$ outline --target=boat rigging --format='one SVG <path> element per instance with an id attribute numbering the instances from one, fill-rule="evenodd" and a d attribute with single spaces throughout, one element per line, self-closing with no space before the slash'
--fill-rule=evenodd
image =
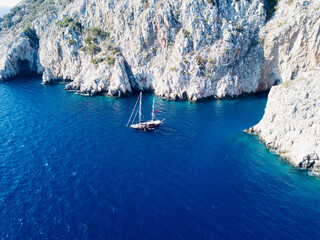
<path id="1" fill-rule="evenodd" d="M 141 113 L 142 105 L 142 92 L 140 92 L 139 96 L 132 112 L 128 122 L 126 126 L 134 129 L 146 131 L 154 130 L 154 128 L 160 126 L 161 124 L 165 119 L 161 120 L 156 120 L 155 117 L 155 113 L 154 100 L 153 98 L 152 114 L 151 112 L 152 119 L 148 121 L 142 121 L 142 111 Z M 134 124 L 137 114 L 139 114 L 139 122 Z M 137 109 L 137 105 L 139 101 L 139 106 Z"/>

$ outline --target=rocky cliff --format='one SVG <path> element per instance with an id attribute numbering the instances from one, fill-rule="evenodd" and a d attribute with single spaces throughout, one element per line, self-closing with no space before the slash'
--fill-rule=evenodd
<path id="1" fill-rule="evenodd" d="M 264 57 L 264 68 L 261 76 L 265 79 L 270 79 L 271 82 L 279 83 L 294 80 L 300 72 L 305 72 L 318 66 L 320 62 L 320 39 L 319 35 L 320 31 L 320 1 L 298 0 L 288 0 L 284 1 L 279 1 L 275 15 L 261 30 L 260 37 L 260 41 L 263 45 Z"/>
<path id="2" fill-rule="evenodd" d="M 320 87 L 319 83 L 320 75 L 320 69 L 318 68 L 308 72 L 299 74 L 294 81 L 290 81 L 271 88 L 265 113 L 262 120 L 255 126 L 249 129 L 249 132 L 258 134 L 265 144 L 281 156 L 291 162 L 294 166 L 311 169 L 313 173 L 320 175 L 320 113 L 319 109 L 320 99 Z"/>
<path id="3" fill-rule="evenodd" d="M 320 120 L 319 104 L 320 96 L 320 87 L 319 83 L 320 75 L 320 1 L 296 1 L 281 1 L 278 6 L 278 10 L 275 16 L 261 31 L 261 36 L 264 40 L 265 63 L 263 74 L 266 78 L 270 78 L 283 83 L 278 86 L 272 87 L 268 97 L 268 103 L 262 120 L 255 126 L 247 130 L 252 133 L 258 134 L 268 147 L 289 161 L 294 165 L 302 168 L 309 169 L 315 174 L 320 175 Z"/>
<path id="4" fill-rule="evenodd" d="M 39 37 L 39 46 L 34 48 L 34 54 L 27 54 L 28 59 L 19 54 L 19 48 L 30 49 L 27 42 L 20 40 L 27 35 L 20 29 L 27 24 L 23 20 L 1 34 L 1 49 L 7 49 L 1 52 L 0 79 L 5 79 L 14 76 L 20 71 L 19 61 L 27 62 L 30 71 L 43 72 L 43 83 L 49 83 L 63 79 L 72 82 L 66 86 L 66 90 L 75 90 L 85 94 L 106 93 L 113 96 L 121 96 L 130 92 L 134 89 L 143 90 L 153 90 L 157 95 L 170 99 L 184 99 L 195 100 L 211 96 L 221 98 L 268 89 L 275 83 L 261 76 L 261 70 L 263 63 L 263 49 L 259 41 L 259 32 L 266 19 L 265 8 L 262 0 L 197 0 L 132 0 L 126 1 L 104 0 L 76 0 L 72 1 L 26 0 L 19 6 L 21 11 L 35 1 L 42 10 L 37 12 L 28 27 Z M 8 34 L 14 41 L 13 45 L 7 40 Z"/>

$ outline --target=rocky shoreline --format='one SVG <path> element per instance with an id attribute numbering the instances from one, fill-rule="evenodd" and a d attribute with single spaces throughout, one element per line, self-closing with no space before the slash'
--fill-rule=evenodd
<path id="1" fill-rule="evenodd" d="M 311 173 L 320 176 L 319 117 L 319 112 L 317 108 L 319 104 L 319 86 L 318 81 L 320 78 L 320 41 L 319 37 L 320 27 L 320 3 L 305 1 L 297 1 L 286 6 L 285 2 L 280 2 L 278 11 L 274 18 L 268 23 L 260 35 L 265 37 L 264 43 L 267 60 L 265 69 L 269 70 L 268 76 L 279 79 L 282 84 L 272 87 L 268 96 L 268 100 L 264 115 L 261 121 L 256 125 L 246 130 L 246 132 L 256 134 L 265 144 L 270 149 L 297 167 L 310 170 Z M 273 28 L 276 24 L 282 29 L 280 33 Z M 313 9 L 310 13 L 307 9 Z"/>
<path id="2" fill-rule="evenodd" d="M 44 0 L 39 7 L 46 10 L 28 26 L 39 39 L 33 50 L 38 53 L 36 65 L 28 70 L 32 71 L 43 72 L 43 83 L 55 82 L 59 79 L 70 79 L 71 83 L 65 89 L 76 90 L 86 94 L 106 93 L 110 96 L 123 96 L 131 93 L 133 88 L 141 91 L 152 90 L 158 96 L 172 100 L 183 99 L 193 101 L 210 97 L 220 98 L 237 96 L 242 94 L 268 90 L 274 83 L 260 76 L 261 69 L 263 65 L 263 48 L 259 41 L 259 31 L 266 22 L 266 10 L 262 0 L 219 1 L 167 0 L 146 0 L 116 1 L 110 0 L 98 1 L 94 0 L 88 1 L 80 0 L 55 2 L 50 4 L 51 0 Z M 0 80 L 20 72 L 19 66 L 10 67 L 8 61 L 11 57 L 17 62 L 26 61 L 31 64 L 32 59 L 16 54 L 15 48 L 29 48 L 28 43 L 20 43 L 20 39 L 29 39 L 33 43 L 29 35 L 23 29 L 26 24 L 22 22 L 18 25 L 11 28 L 8 33 L 0 35 L 1 45 L 7 46 L 10 41 L 8 37 L 14 38 L 14 44 L 0 54 Z M 19 5 L 21 9 L 28 5 L 30 0 L 25 0 Z M 13 32 L 17 32 L 19 36 L 14 36 Z M 17 17 L 12 15 L 13 20 Z"/>
<path id="3" fill-rule="evenodd" d="M 319 26 L 319 4 L 312 1 L 298 0 L 294 2 L 290 0 L 282 1 L 275 7 L 270 7 L 269 1 L 257 0 L 209 1 L 205 0 L 197 1 L 190 0 L 184 1 L 164 0 L 158 1 L 136 0 L 116 2 L 109 0 L 100 1 L 68 0 L 56 2 L 48 0 L 33 3 L 29 0 L 25 0 L 11 11 L 10 18 L 0 19 L 0 80 L 9 79 L 26 70 L 43 74 L 43 84 L 54 83 L 67 80 L 72 82 L 66 86 L 66 90 L 74 90 L 91 95 L 105 93 L 110 96 L 124 96 L 131 93 L 133 88 L 142 91 L 154 91 L 156 95 L 167 99 L 196 101 L 207 98 L 230 98 L 245 94 L 268 90 L 274 85 L 294 79 L 297 74 L 319 65 L 319 59 L 317 30 Z M 275 11 L 273 18 L 269 11 Z M 6 28 L 10 22 L 13 26 Z"/>
<path id="4" fill-rule="evenodd" d="M 320 112 L 318 109 L 320 102 L 320 86 L 318 82 L 320 78 L 320 67 L 305 73 L 299 74 L 296 80 L 284 83 L 272 88 L 269 94 L 268 101 L 263 118 L 258 124 L 244 131 L 258 135 L 260 139 L 264 142 L 269 149 L 273 150 L 282 157 L 291 162 L 294 166 L 310 170 L 316 175 L 320 175 Z"/>

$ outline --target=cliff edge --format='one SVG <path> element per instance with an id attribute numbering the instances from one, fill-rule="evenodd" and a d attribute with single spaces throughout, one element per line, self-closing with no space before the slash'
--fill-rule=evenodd
<path id="1" fill-rule="evenodd" d="M 257 134 L 267 147 L 274 151 L 284 158 L 288 160 L 295 166 L 311 170 L 315 174 L 320 175 L 320 120 L 319 104 L 320 98 L 320 87 L 319 83 L 320 75 L 320 4 L 318 1 L 298 1 L 281 1 L 278 6 L 278 10 L 275 16 L 266 26 L 262 31 L 261 36 L 264 37 L 265 66 L 263 74 L 267 77 L 279 80 L 280 85 L 272 87 L 269 94 L 264 116 L 260 122 L 255 126 L 246 131 Z"/>
<path id="2" fill-rule="evenodd" d="M 7 48 L 0 54 L 0 79 L 4 80 L 14 76 L 21 71 L 18 62 L 25 61 L 31 71 L 43 72 L 43 84 L 62 80 L 71 82 L 66 86 L 66 90 L 72 90 L 91 95 L 105 93 L 112 96 L 121 96 L 129 93 L 133 90 L 152 90 L 159 96 L 172 100 L 183 99 L 194 101 L 208 97 L 224 98 L 268 89 L 274 84 L 260 74 L 263 63 L 263 49 L 259 41 L 259 32 L 266 19 L 264 0 L 198 0 L 133 0 L 125 1 L 103 0 L 63 0 L 59 1 L 45 0 L 24 0 L 5 22 L 9 27 L 11 22 L 18 22 L 2 31 L 0 36 L 1 48 Z M 19 48 L 29 48 L 28 43 L 21 43 L 21 38 L 30 38 L 25 29 L 39 39 L 38 43 L 32 48 L 35 53 L 24 56 L 17 54 Z M 30 17 L 30 6 L 33 4 L 37 10 L 30 21 L 26 22 Z M 10 45 L 13 40 L 14 45 Z"/>

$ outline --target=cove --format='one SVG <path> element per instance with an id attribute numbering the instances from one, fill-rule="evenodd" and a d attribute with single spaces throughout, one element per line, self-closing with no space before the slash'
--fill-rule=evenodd
<path id="1" fill-rule="evenodd" d="M 102 96 L 86 97 L 63 91 L 64 85 L 41 86 L 41 78 L 22 76 L 0 84 L 0 239 L 199 239 L 319 239 L 320 209 L 318 205 L 320 197 L 320 181 L 295 168 L 272 153 L 255 137 L 244 134 L 242 130 L 257 123 L 263 115 L 267 99 L 267 94 L 254 95 L 232 100 L 213 100 L 196 103 L 165 101 L 147 93 L 143 95 L 143 114 L 148 120 L 153 98 L 160 118 L 166 118 L 163 126 L 153 132 L 139 132 L 125 127 L 137 96 L 115 99 Z"/>

